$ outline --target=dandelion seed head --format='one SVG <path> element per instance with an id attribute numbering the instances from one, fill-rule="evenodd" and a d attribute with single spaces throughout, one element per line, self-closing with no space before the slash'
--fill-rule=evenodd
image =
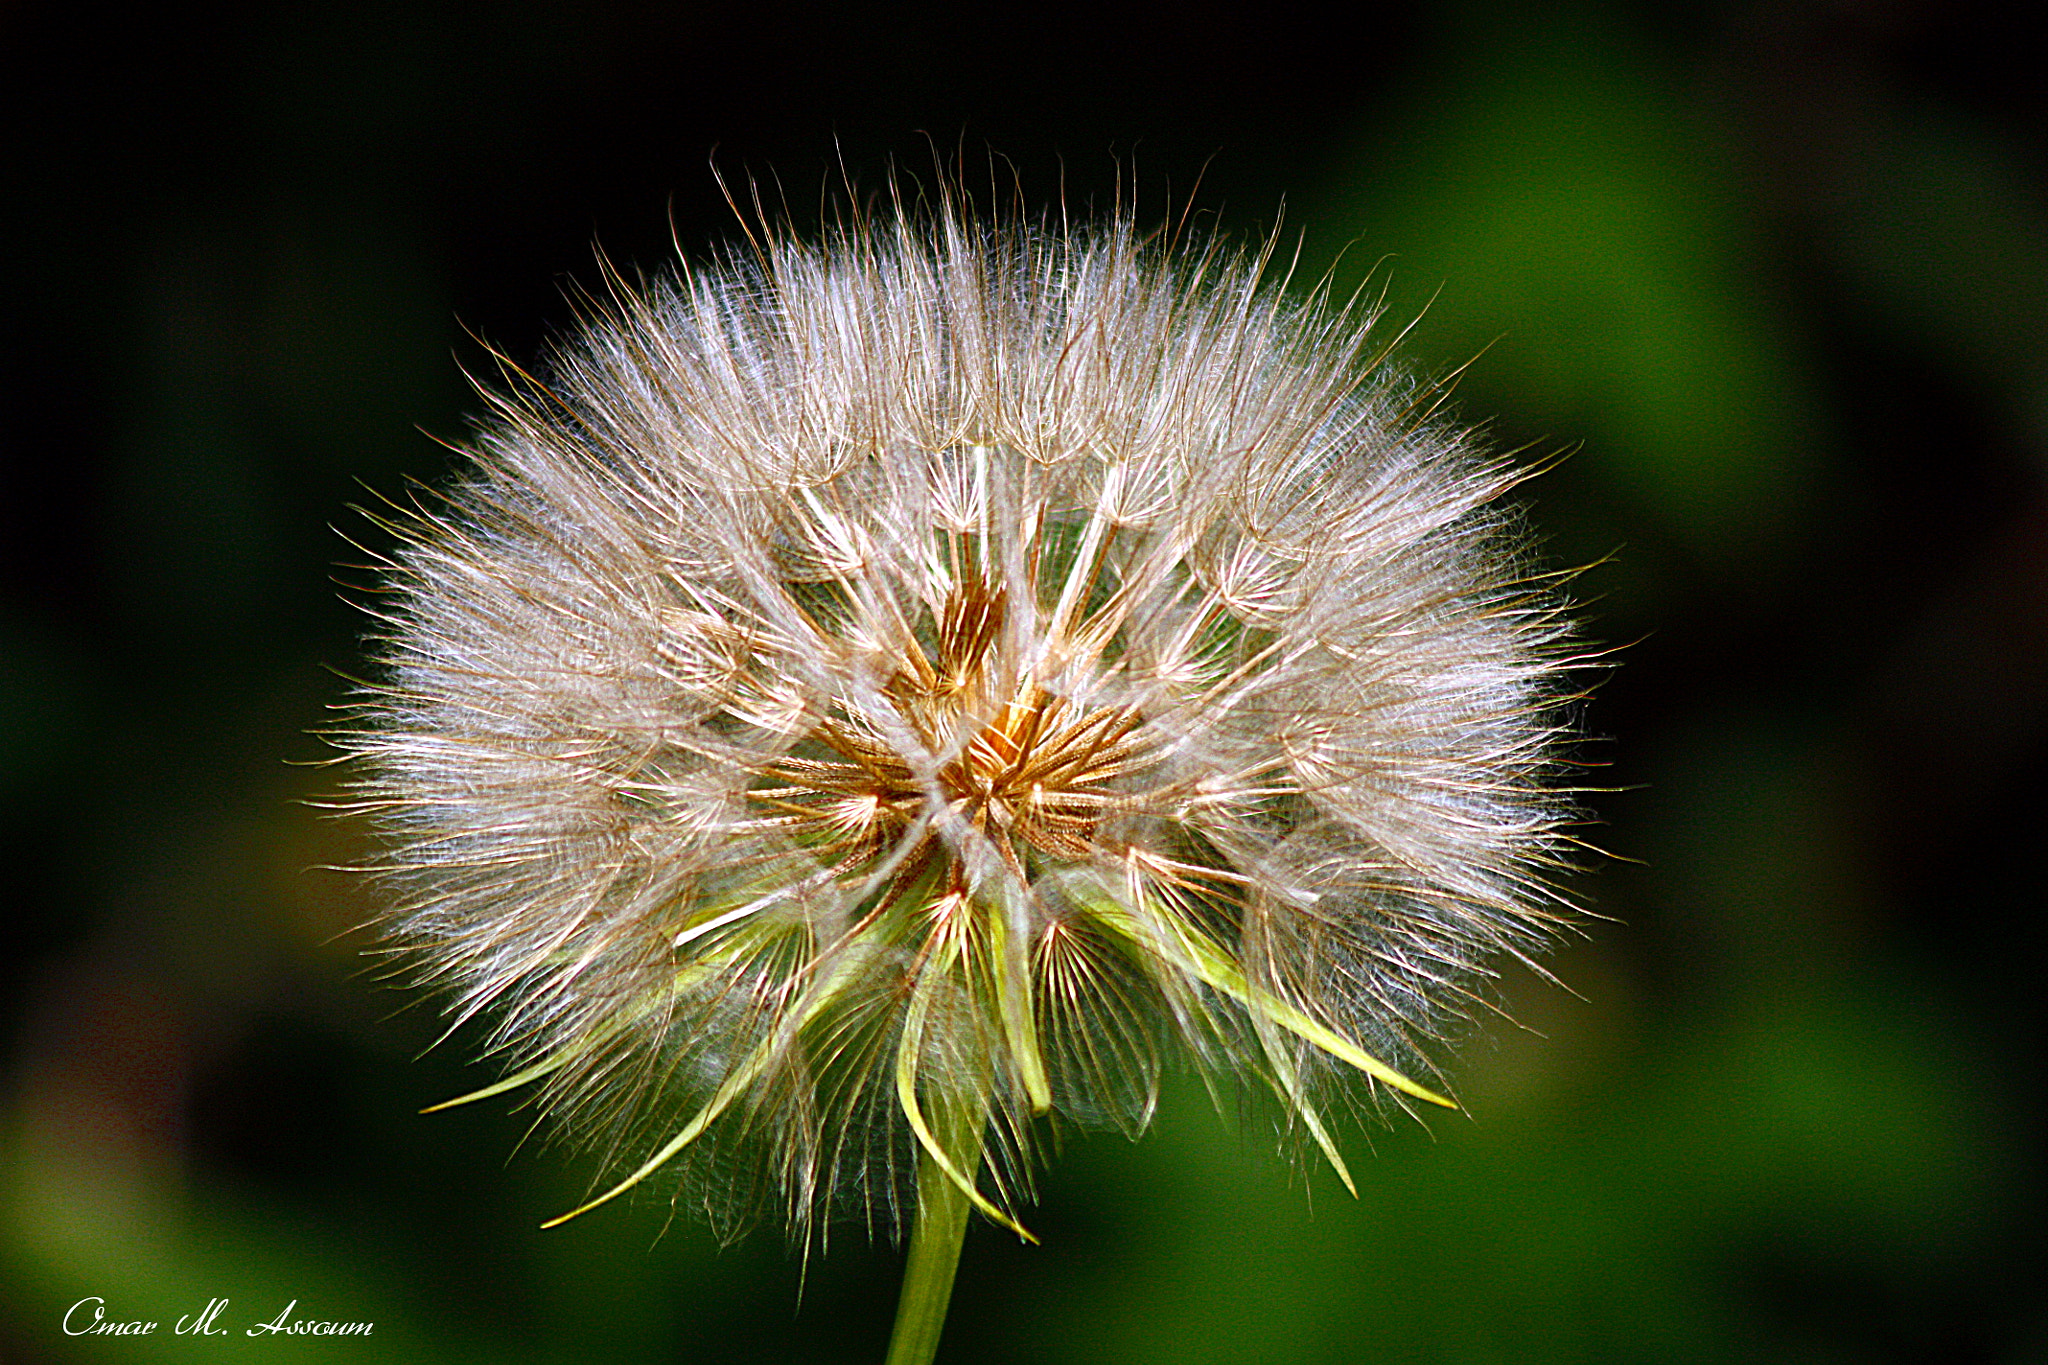
<path id="1" fill-rule="evenodd" d="M 390 942 L 539 1091 L 542 1108 L 601 1149 L 630 1185 L 662 1168 L 722 1226 L 770 1204 L 802 1227 L 835 1204 L 897 1219 L 920 1151 L 954 1160 L 986 1213 L 1008 1220 L 1029 1191 L 1031 1149 L 1047 1118 L 1142 1131 L 1170 1063 L 1271 1091 L 1285 1120 L 1342 1166 L 1321 1111 L 1348 1096 L 1439 1103 L 1433 1047 L 1480 1003 L 1497 960 L 1536 952 L 1569 912 L 1552 886 L 1568 804 L 1551 788 L 1565 622 L 1498 500 L 1521 476 L 1434 412 L 1441 395 L 1384 362 L 1370 317 L 1270 282 L 1266 252 L 1157 243 L 1120 220 L 1093 231 L 1017 223 L 991 229 L 953 199 L 808 240 L 769 230 L 755 250 L 612 294 L 537 378 L 510 368 L 455 487 L 398 515 L 376 650 L 383 672 L 341 743 L 357 757 L 358 802 L 386 831 Z M 930 1112 L 978 1115 L 987 1151 L 946 1151 Z"/>

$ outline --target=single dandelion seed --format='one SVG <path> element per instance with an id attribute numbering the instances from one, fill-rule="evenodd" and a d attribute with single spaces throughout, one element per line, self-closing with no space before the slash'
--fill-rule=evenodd
<path id="1" fill-rule="evenodd" d="M 483 1016 L 511 1075 L 467 1100 L 536 1085 L 542 1109 L 602 1150 L 615 1173 L 571 1218 L 666 1173 L 727 1233 L 769 1205 L 803 1235 L 835 1208 L 914 1233 L 892 1361 L 931 1358 L 970 1210 L 1022 1234 L 1034 1146 L 1052 1121 L 1143 1131 L 1168 1064 L 1272 1092 L 1287 1122 L 1351 1185 L 1328 1115 L 1351 1098 L 1451 1107 L 1430 1048 L 1479 1002 L 1499 957 L 1528 958 L 1571 913 L 1552 885 L 1570 810 L 1551 783 L 1566 629 L 1551 582 L 1530 572 L 1501 495 L 1522 477 L 1437 414 L 1442 392 L 1388 367 L 1368 312 L 1283 293 L 1264 250 L 1160 244 L 1118 219 L 1094 231 L 1021 223 L 988 228 L 949 190 L 935 206 L 861 220 L 812 242 L 767 228 L 750 252 L 610 294 L 538 378 L 509 365 L 457 486 L 381 519 L 396 538 L 376 649 L 382 671 L 340 742 L 359 759 L 356 802 L 388 835 L 389 940 L 422 979 L 450 992 L 457 1022 Z"/>

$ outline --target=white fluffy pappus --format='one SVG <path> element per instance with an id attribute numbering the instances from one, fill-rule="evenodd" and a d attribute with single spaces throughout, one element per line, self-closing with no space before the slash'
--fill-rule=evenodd
<path id="1" fill-rule="evenodd" d="M 462 1018 L 485 1017 L 511 1075 L 471 1099 L 537 1083 L 541 1107 L 603 1150 L 616 1175 L 591 1208 L 666 1167 L 721 1226 L 779 1204 L 800 1230 L 831 1206 L 897 1221 L 915 1201 L 920 1162 L 1013 1229 L 1046 1117 L 1139 1133 L 1152 1117 L 1162 1067 L 1187 1060 L 1212 1084 L 1257 1086 L 1350 1183 L 1325 1113 L 1347 1097 L 1448 1105 L 1430 1049 L 1478 1003 L 1501 956 L 1528 958 L 1572 915 L 1551 881 L 1571 842 L 1555 773 L 1567 636 L 1553 579 L 1532 573 L 1503 495 L 1522 475 L 1435 415 L 1442 393 L 1388 366 L 1368 313 L 1286 295 L 1261 251 L 1161 246 L 1119 220 L 1093 231 L 981 223 L 952 197 L 806 241 L 765 230 L 752 251 L 611 295 L 536 378 L 510 368 L 456 487 L 395 514 L 375 653 L 382 671 L 338 742 L 356 758 L 353 802 L 385 831 L 389 944 Z"/>

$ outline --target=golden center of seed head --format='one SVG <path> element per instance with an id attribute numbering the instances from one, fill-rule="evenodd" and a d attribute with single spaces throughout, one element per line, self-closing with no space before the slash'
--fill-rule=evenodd
<path id="1" fill-rule="evenodd" d="M 760 767 L 749 799 L 773 812 L 797 838 L 849 873 L 892 850 L 912 828 L 925 821 L 928 832 L 905 866 L 916 865 L 937 821 L 958 819 L 988 838 L 1020 871 L 1025 849 L 1068 860 L 1089 855 L 1098 826 L 1117 803 L 1116 779 L 1155 763 L 1134 708 L 1086 705 L 1045 690 L 1003 647 L 1007 589 L 973 579 L 954 589 L 882 687 L 878 715 L 842 699 L 791 752 Z"/>

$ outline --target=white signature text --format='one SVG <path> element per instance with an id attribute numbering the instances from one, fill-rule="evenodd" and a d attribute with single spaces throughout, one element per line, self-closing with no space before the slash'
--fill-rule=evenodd
<path id="1" fill-rule="evenodd" d="M 104 1298 L 92 1295 L 73 1303 L 61 1322 L 65 1335 L 146 1336 L 157 1333 L 161 1324 L 155 1319 L 109 1316 Z M 366 1336 L 373 1334 L 374 1323 L 330 1321 L 294 1316 L 299 1303 L 294 1299 L 270 1321 L 258 1321 L 244 1330 L 248 1337 L 271 1335 Z M 230 1301 L 225 1298 L 214 1298 L 201 1311 L 180 1316 L 173 1326 L 175 1336 L 213 1336 L 230 1334 L 217 1323 Z"/>

